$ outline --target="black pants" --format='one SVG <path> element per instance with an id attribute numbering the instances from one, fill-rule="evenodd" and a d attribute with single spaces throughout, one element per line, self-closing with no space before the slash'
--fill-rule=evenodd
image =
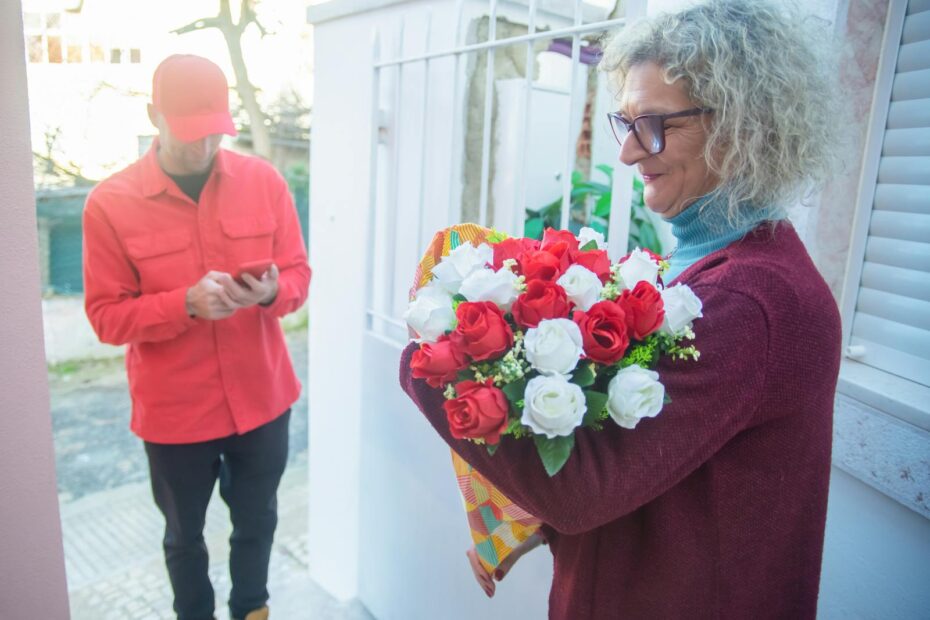
<path id="1" fill-rule="evenodd" d="M 229 565 L 232 585 L 229 601 L 230 614 L 235 618 L 242 618 L 250 611 L 263 607 L 268 600 L 267 581 L 270 553 L 277 520 L 277 488 L 286 464 L 288 448 L 288 426 L 290 414 L 289 410 L 275 420 L 247 433 L 194 444 L 145 444 L 155 502 L 165 517 L 166 526 L 163 544 L 167 567 L 174 594 L 174 608 L 179 620 L 206 620 L 214 617 L 214 592 L 208 577 L 208 554 L 203 535 L 207 507 L 217 478 L 220 482 L 220 494 L 230 510 L 232 525 Z"/>

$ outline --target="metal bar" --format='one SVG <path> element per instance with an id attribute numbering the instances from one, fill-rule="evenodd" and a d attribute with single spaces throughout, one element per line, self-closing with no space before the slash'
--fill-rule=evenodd
<path id="1" fill-rule="evenodd" d="M 516 201 L 511 224 L 512 234 L 523 237 L 525 217 L 527 188 L 526 180 L 528 176 L 528 159 L 526 155 L 529 138 L 535 64 L 535 56 L 534 41 L 527 41 L 526 46 L 526 54 L 525 69 L 526 73 L 524 90 L 525 94 L 524 119 L 520 141 L 522 146 L 520 152 L 520 162 L 516 168 L 518 177 L 515 181 L 516 187 Z M 530 0 L 528 12 L 528 35 L 534 35 L 536 28 L 536 20 L 537 0 Z"/>
<path id="2" fill-rule="evenodd" d="M 495 47 L 489 47 L 487 53 L 485 91 L 483 119 L 481 180 L 479 195 L 479 222 L 481 226 L 488 226 L 487 218 L 488 196 L 489 189 L 488 185 L 490 170 L 490 146 L 493 106 L 494 77 L 495 67 Z M 490 0 L 490 11 L 488 37 L 488 42 L 494 42 L 496 35 L 497 0 Z"/>
<path id="3" fill-rule="evenodd" d="M 421 121 L 420 159 L 420 178 L 418 202 L 418 211 L 416 231 L 416 246 L 417 252 L 423 251 L 424 206 L 427 161 L 425 157 L 426 149 L 426 143 L 429 89 L 430 75 L 430 60 L 426 59 L 424 67 L 423 92 L 421 99 L 420 117 Z M 426 34 L 425 49 L 428 53 L 430 48 L 431 32 L 431 13 L 427 8 L 426 19 Z"/>
<path id="4" fill-rule="evenodd" d="M 371 326 L 367 333 L 372 337 L 386 345 L 394 347 L 399 351 L 401 351 L 407 346 L 408 342 L 406 341 L 394 340 L 396 339 L 384 335 L 374 330 Z"/>
<path id="5" fill-rule="evenodd" d="M 451 134 L 450 143 L 451 147 L 448 183 L 448 224 L 457 223 L 460 218 L 460 212 L 457 207 L 461 196 L 455 196 L 458 183 L 454 173 L 459 169 L 462 146 L 459 136 L 463 136 L 464 132 L 460 122 L 461 108 L 459 100 L 461 95 L 460 90 L 461 55 L 456 52 L 453 76 L 452 122 L 450 122 Z M 461 47 L 461 25 L 464 8 L 464 0 L 456 0 L 456 10 L 455 39 L 456 48 Z"/>
<path id="6" fill-rule="evenodd" d="M 469 53 L 523 43 L 540 39 L 546 39 L 585 34 L 622 26 L 627 22 L 626 18 L 618 18 L 616 19 L 553 30 L 518 36 L 491 42 L 487 42 L 458 47 L 428 54 L 399 58 L 379 63 L 377 67 L 381 68 L 394 65 L 420 61 L 442 57 Z"/>
<path id="7" fill-rule="evenodd" d="M 395 85 L 392 134 L 393 138 L 393 176 L 394 187 L 392 208 L 387 217 L 386 246 L 386 264 L 387 268 L 385 306 L 389 312 L 393 311 L 395 298 L 395 280 L 397 248 L 397 230 L 398 212 L 402 184 L 400 180 L 401 138 L 400 124 L 401 116 L 401 98 L 403 79 L 403 65 L 397 65 L 397 77 Z M 402 19 L 397 42 L 397 48 L 398 54 L 402 53 L 405 27 L 405 21 Z"/>
<path id="8" fill-rule="evenodd" d="M 568 125 L 568 141 L 566 151 L 566 162 L 563 170 L 562 187 L 562 200 L 560 224 L 559 229 L 568 230 L 571 202 L 571 188 L 572 174 L 575 162 L 575 149 L 578 131 L 575 126 L 575 110 L 577 103 L 577 88 L 580 48 L 580 34 L 573 34 L 571 60 L 572 64 L 570 94 L 570 103 Z M 579 26 L 581 22 L 581 0 L 575 0 L 574 15 L 575 27 Z"/>
<path id="9" fill-rule="evenodd" d="M 611 260 L 617 260 L 629 251 L 630 214 L 632 207 L 633 177 L 633 169 L 622 164 L 614 169 L 612 179 L 611 210 L 608 225 L 608 254 Z"/>
<path id="10" fill-rule="evenodd" d="M 366 312 L 369 317 L 373 319 L 377 319 L 394 326 L 407 331 L 408 328 L 405 322 L 397 318 L 376 310 L 374 309 L 368 309 Z"/>
<path id="11" fill-rule="evenodd" d="M 381 70 L 377 65 L 380 54 L 380 32 L 376 27 L 373 32 L 372 45 L 371 107 L 370 114 L 369 169 L 369 194 L 368 215 L 366 229 L 366 248 L 369 254 L 366 264 L 366 275 L 365 280 L 367 292 L 367 307 L 374 307 L 374 280 L 375 248 L 375 237 L 377 213 L 378 175 L 378 159 L 380 124 L 380 74 Z"/>

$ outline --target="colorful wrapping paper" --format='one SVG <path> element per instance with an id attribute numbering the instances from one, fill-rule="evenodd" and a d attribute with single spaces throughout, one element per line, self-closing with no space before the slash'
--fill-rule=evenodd
<path id="1" fill-rule="evenodd" d="M 483 476 L 452 450 L 452 461 L 459 488 L 463 498 L 471 535 L 481 564 L 490 574 L 518 546 L 538 530 L 541 525 L 541 521 L 516 505 Z M 492 230 L 473 224 L 457 224 L 437 233 L 432 240 L 418 266 L 411 294 L 431 280 L 433 267 L 440 262 L 441 258 L 463 243 L 479 244 L 486 241 Z"/>

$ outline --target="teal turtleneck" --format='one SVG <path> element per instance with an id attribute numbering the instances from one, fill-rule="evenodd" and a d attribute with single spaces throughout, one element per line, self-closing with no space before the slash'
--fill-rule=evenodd
<path id="1" fill-rule="evenodd" d="M 758 217 L 746 222 L 735 225 L 727 219 L 727 199 L 719 197 L 712 201 L 710 193 L 698 199 L 679 214 L 667 220 L 672 225 L 672 233 L 677 240 L 677 249 L 671 254 L 669 271 L 662 277 L 665 282 L 670 282 L 689 267 L 706 256 L 729 245 L 743 237 L 765 220 L 772 219 L 771 214 L 764 210 L 758 210 Z"/>

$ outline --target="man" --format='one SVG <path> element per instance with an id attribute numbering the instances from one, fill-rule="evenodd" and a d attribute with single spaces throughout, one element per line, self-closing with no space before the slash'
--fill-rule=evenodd
<path id="1" fill-rule="evenodd" d="M 127 346 L 126 364 L 132 401 L 132 430 L 145 441 L 154 498 L 166 521 L 164 549 L 178 620 L 213 619 L 214 593 L 207 574 L 208 558 L 202 534 L 207 506 L 218 477 L 221 496 L 230 508 L 233 531 L 230 541 L 230 615 L 236 619 L 260 620 L 268 617 L 266 581 L 272 540 L 277 520 L 276 490 L 287 459 L 289 409 L 300 391 L 278 319 L 298 309 L 307 297 L 310 274 L 304 242 L 288 187 L 282 177 L 265 161 L 218 148 L 223 134 L 237 135 L 228 108 L 228 84 L 220 68 L 205 58 L 177 54 L 164 60 L 155 71 L 149 116 L 159 136 L 142 159 L 99 184 L 90 195 L 83 215 L 85 310 L 101 342 Z"/>

